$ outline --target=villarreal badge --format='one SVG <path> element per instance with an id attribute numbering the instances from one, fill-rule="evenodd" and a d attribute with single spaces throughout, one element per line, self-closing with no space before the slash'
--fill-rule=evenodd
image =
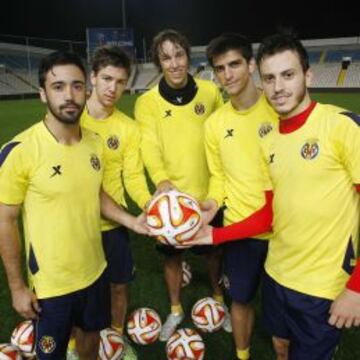
<path id="1" fill-rule="evenodd" d="M 319 146 L 318 141 L 317 139 L 311 139 L 307 141 L 306 142 L 302 147 L 301 150 L 301 156 L 306 160 L 312 160 L 318 156 L 320 150 Z"/>
<path id="2" fill-rule="evenodd" d="M 194 108 L 195 113 L 198 115 L 203 115 L 205 112 L 205 108 L 204 104 L 200 103 L 197 103 Z"/>
<path id="3" fill-rule="evenodd" d="M 43 353 L 48 354 L 52 353 L 54 351 L 56 347 L 56 343 L 53 337 L 51 336 L 42 336 L 40 340 L 39 345 L 40 348 Z"/>
<path id="4" fill-rule="evenodd" d="M 114 150 L 118 149 L 119 147 L 119 138 L 115 135 L 111 135 L 107 140 L 107 145 L 109 149 Z"/>
<path id="5" fill-rule="evenodd" d="M 273 127 L 271 123 L 267 122 L 263 122 L 259 128 L 258 133 L 261 138 L 262 138 L 272 131 Z"/>
<path id="6" fill-rule="evenodd" d="M 90 162 L 93 168 L 97 171 L 99 171 L 101 167 L 101 164 L 99 159 L 97 155 L 95 154 L 91 154 L 90 158 Z"/>

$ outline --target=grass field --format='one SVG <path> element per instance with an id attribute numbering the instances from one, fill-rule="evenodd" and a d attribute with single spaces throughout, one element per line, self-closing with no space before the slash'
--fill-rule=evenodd
<path id="1" fill-rule="evenodd" d="M 131 286 L 129 311 L 142 306 L 148 306 L 157 310 L 164 320 L 169 309 L 166 290 L 162 273 L 162 259 L 154 249 L 153 240 L 132 234 L 132 246 L 137 267 L 136 280 Z M 44 111 L 43 105 L 37 100 L 16 100 L 11 101 L 0 101 L 0 144 L 6 142 L 13 136 L 30 125 L 42 118 Z M 210 290 L 203 260 L 188 253 L 186 257 L 193 270 L 193 279 L 190 285 L 183 290 L 183 305 L 188 315 L 193 304 L 202 297 L 210 295 Z M 19 318 L 12 309 L 7 284 L 2 266 L 0 266 L 0 342 L 8 342 L 12 330 L 19 320 Z M 221 332 L 202 336 L 206 343 L 206 360 L 229 360 L 234 359 L 234 347 L 231 335 Z M 338 360 L 360 360 L 360 329 L 345 330 L 336 358 Z M 311 96 L 318 101 L 336 104 L 360 113 L 360 93 L 342 94 L 338 93 L 330 94 L 315 93 Z M 268 360 L 275 359 L 269 338 L 261 328 L 258 321 L 254 334 L 252 347 L 253 359 L 258 360 Z M 166 359 L 163 343 L 158 342 L 148 347 L 136 347 L 140 360 L 159 360 Z M 119 105 L 121 109 L 132 116 L 135 96 L 124 96 Z M 191 326 L 191 321 L 187 315 L 184 325 Z M 260 315 L 258 301 L 257 303 L 257 319 Z M 134 206 L 131 206 L 132 211 L 137 212 Z"/>

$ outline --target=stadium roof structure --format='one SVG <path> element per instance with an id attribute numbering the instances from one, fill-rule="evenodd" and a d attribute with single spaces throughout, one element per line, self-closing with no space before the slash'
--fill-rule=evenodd
<path id="1" fill-rule="evenodd" d="M 358 37 L 346 37 L 326 39 L 321 39 L 301 40 L 303 44 L 306 48 L 312 48 L 317 49 L 327 47 L 337 48 L 360 47 L 360 36 Z M 204 53 L 206 49 L 206 46 L 192 46 L 191 49 L 193 56 L 200 53 Z M 258 51 L 257 50 L 260 44 L 258 43 L 254 43 L 253 46 L 254 51 Z"/>
<path id="2" fill-rule="evenodd" d="M 10 43 L 4 42 L 0 42 L 0 53 L 5 53 L 9 55 L 21 55 L 28 52 L 32 54 L 33 55 L 39 55 L 43 56 L 55 50 L 51 49 L 50 49 L 33 46 L 17 44 Z"/>

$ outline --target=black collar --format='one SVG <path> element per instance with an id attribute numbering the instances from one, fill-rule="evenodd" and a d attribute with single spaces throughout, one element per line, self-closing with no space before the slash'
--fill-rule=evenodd
<path id="1" fill-rule="evenodd" d="M 175 89 L 169 86 L 165 80 L 163 76 L 159 83 L 159 91 L 161 96 L 167 101 L 174 105 L 179 105 L 177 106 L 185 105 L 189 103 L 193 100 L 197 93 L 198 88 L 196 83 L 193 78 L 189 73 L 188 75 L 188 79 L 187 83 L 184 87 L 179 89 Z"/>

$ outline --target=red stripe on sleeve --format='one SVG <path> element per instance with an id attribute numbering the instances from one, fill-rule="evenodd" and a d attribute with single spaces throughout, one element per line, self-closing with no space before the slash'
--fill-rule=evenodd
<path id="1" fill-rule="evenodd" d="M 359 292 L 360 294 L 360 258 L 359 258 L 356 266 L 348 282 L 347 283 L 347 288 L 356 292 Z M 358 192 L 360 193 L 360 184 L 355 184 L 355 186 Z"/>
<path id="2" fill-rule="evenodd" d="M 356 292 L 359 292 L 360 294 L 360 260 L 359 258 L 356 266 L 350 278 L 347 283 L 347 288 Z"/>
<path id="3" fill-rule="evenodd" d="M 262 208 L 255 212 L 247 218 L 239 222 L 225 227 L 213 229 L 213 243 L 217 245 L 225 242 L 234 241 L 251 237 L 270 231 L 271 229 L 273 217 L 272 206 L 273 195 L 272 191 L 265 192 L 266 203 Z"/>

